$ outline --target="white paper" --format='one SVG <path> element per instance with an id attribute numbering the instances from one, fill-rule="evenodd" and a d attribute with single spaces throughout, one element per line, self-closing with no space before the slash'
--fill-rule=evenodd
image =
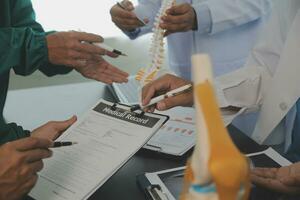
<path id="1" fill-rule="evenodd" d="M 145 148 L 153 150 L 160 151 L 164 153 L 175 155 L 181 155 L 183 154 L 195 145 L 196 132 L 195 127 L 195 109 L 193 108 L 177 107 L 170 110 L 162 112 L 157 112 L 163 114 L 170 116 L 169 120 L 149 141 L 144 147 Z"/>
<path id="2" fill-rule="evenodd" d="M 288 166 L 292 164 L 292 163 L 281 155 L 276 151 L 273 148 L 269 147 L 269 148 L 263 151 L 259 152 L 257 152 L 245 155 L 248 157 L 260 155 L 264 154 L 271 158 L 273 160 L 281 166 Z"/>
<path id="3" fill-rule="evenodd" d="M 195 121 L 195 109 L 186 107 L 178 107 L 162 112 L 157 112 L 163 114 L 170 116 L 170 120 L 154 135 L 144 148 L 156 151 L 159 151 L 167 154 L 179 156 L 183 155 L 185 153 L 195 145 L 196 136 Z M 138 104 L 138 92 L 139 82 L 135 80 L 135 76 L 130 76 L 128 83 L 121 84 L 115 83 L 113 84 L 113 88 L 115 92 L 121 103 L 128 104 Z M 225 125 L 228 126 L 236 116 L 238 116 L 242 111 L 241 109 L 239 112 L 227 110 L 222 110 L 222 115 Z"/>
<path id="4" fill-rule="evenodd" d="M 170 116 L 170 120 L 154 135 L 144 147 L 144 148 L 156 151 L 159 151 L 168 154 L 175 155 L 179 156 L 185 153 L 195 145 L 196 138 L 195 117 L 195 109 L 187 107 L 178 107 L 162 112 L 157 112 L 159 113 Z M 226 127 L 230 124 L 236 115 L 238 113 L 233 113 L 223 112 L 223 119 Z"/>
<path id="5" fill-rule="evenodd" d="M 135 80 L 135 76 L 130 76 L 127 83 L 113 83 L 112 85 L 115 92 L 121 103 L 127 104 L 128 105 L 132 105 L 137 104 L 139 103 L 139 99 L 138 94 L 139 96 L 138 89 L 140 86 L 139 81 Z"/>
<path id="6" fill-rule="evenodd" d="M 68 199 L 73 200 L 86 199 L 112 175 L 135 153 L 139 150 L 162 124 L 166 119 L 166 117 L 148 114 L 143 118 L 138 117 L 129 112 L 122 109 L 114 111 L 110 109 L 111 103 L 101 100 L 97 105 L 97 111 L 92 109 L 87 112 L 85 116 L 69 129 L 63 136 L 58 139 L 60 141 L 74 141 L 79 143 L 69 147 L 64 147 L 53 149 L 53 157 L 45 161 L 45 167 L 41 172 L 38 182 L 29 195 L 36 199 L 49 200 L 64 200 Z"/>

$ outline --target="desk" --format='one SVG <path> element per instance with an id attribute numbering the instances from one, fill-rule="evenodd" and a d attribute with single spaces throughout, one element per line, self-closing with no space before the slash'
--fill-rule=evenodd
<path id="1" fill-rule="evenodd" d="M 51 120 L 65 119 L 73 114 L 81 115 L 86 110 L 94 104 L 98 99 L 103 98 L 107 100 L 113 100 L 112 96 L 104 84 L 93 82 L 84 83 L 60 86 L 55 86 L 44 88 L 39 88 L 20 90 L 16 90 L 9 92 L 5 112 L 5 116 L 8 121 L 15 121 L 27 128 L 32 129 L 45 122 Z M 90 200 L 117 200 L 121 199 L 128 200 L 141 200 L 145 199 L 144 195 L 138 188 L 136 182 L 136 175 L 146 172 L 151 172 L 176 167 L 183 166 L 188 158 L 188 154 L 181 158 L 168 158 L 162 155 L 144 150 L 141 150 L 99 189 L 90 197 Z M 261 150 L 265 148 L 258 145 L 234 127 L 230 126 L 229 131 L 234 141 L 243 153 L 250 153 Z M 272 198 L 266 198 L 264 195 L 261 199 L 267 200 Z"/>
<path id="2" fill-rule="evenodd" d="M 133 156 L 129 162 L 125 165 L 92 196 L 90 200 L 97 200 L 101 199 L 108 200 L 122 199 L 127 200 L 141 200 L 145 199 L 144 195 L 141 191 L 137 186 L 136 181 L 136 175 L 141 174 L 145 172 L 151 172 L 158 171 L 166 169 L 184 166 L 187 159 L 189 153 L 182 158 L 178 159 L 174 158 L 166 158 L 166 156 L 144 150 L 140 150 L 135 156 Z M 228 128 L 234 140 L 239 148 L 245 153 L 250 153 L 259 151 L 265 148 L 258 145 L 253 141 L 248 138 L 242 133 L 237 129 L 232 126 Z"/>

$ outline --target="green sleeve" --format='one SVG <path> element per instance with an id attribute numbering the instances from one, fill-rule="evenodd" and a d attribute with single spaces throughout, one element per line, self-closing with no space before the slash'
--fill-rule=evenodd
<path id="1" fill-rule="evenodd" d="M 9 123 L 11 124 L 5 124 L 4 126 L 0 127 L 1 131 L 0 132 L 0 145 L 4 144 L 8 142 L 23 138 L 28 137 L 30 136 L 30 132 L 22 129 L 23 128 L 19 126 L 14 123 Z"/>
<path id="2" fill-rule="evenodd" d="M 0 28 L 0 45 L 1 43 L 0 52 L 0 62 L 2 66 L 0 70 L 3 71 L 3 70 L 7 71 L 12 67 L 16 73 L 20 75 L 28 75 L 39 69 L 47 75 L 54 75 L 58 73 L 66 73 L 72 70 L 66 67 L 52 65 L 49 63 L 46 39 L 46 34 L 40 24 L 36 22 L 35 18 L 35 14 L 33 10 L 32 5 L 30 0 L 16 0 L 12 2 L 11 15 L 11 27 L 4 27 Z"/>

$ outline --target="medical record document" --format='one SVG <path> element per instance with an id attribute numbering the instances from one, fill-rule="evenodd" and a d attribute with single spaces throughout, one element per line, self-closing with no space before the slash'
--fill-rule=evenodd
<path id="1" fill-rule="evenodd" d="M 44 169 L 40 172 L 38 182 L 29 195 L 38 200 L 75 200 L 86 199 L 102 185 L 124 164 L 139 150 L 164 123 L 168 120 L 167 116 L 146 113 L 144 114 L 130 112 L 127 106 L 119 105 L 114 105 L 110 102 L 101 99 L 97 104 L 84 115 L 60 137 L 57 141 L 67 141 L 78 142 L 78 144 L 66 147 L 53 148 L 53 157 L 44 161 L 45 165 Z"/>

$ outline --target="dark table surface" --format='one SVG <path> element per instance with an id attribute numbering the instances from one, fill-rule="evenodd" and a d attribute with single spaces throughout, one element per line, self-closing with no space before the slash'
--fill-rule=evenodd
<path id="1" fill-rule="evenodd" d="M 188 152 L 187 154 L 180 158 L 172 157 L 157 153 L 145 150 L 140 150 L 137 154 L 130 159 L 118 172 L 114 175 L 99 189 L 90 197 L 90 200 L 102 199 L 109 200 L 123 199 L 134 200 L 142 200 L 146 198 L 143 193 L 138 187 L 136 181 L 136 175 L 141 174 L 147 172 L 153 172 L 177 167 L 184 166 L 187 159 L 192 152 Z M 246 136 L 233 126 L 229 126 L 228 129 L 235 143 L 242 152 L 246 153 L 250 153 L 260 151 L 265 149 L 267 147 L 260 146 Z"/>

